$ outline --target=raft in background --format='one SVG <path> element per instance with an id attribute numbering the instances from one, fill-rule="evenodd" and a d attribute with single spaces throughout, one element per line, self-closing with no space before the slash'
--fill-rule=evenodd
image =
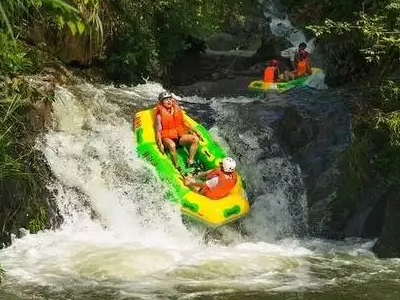
<path id="1" fill-rule="evenodd" d="M 213 228 L 226 224 L 243 217 L 249 213 L 250 207 L 243 184 L 241 177 L 237 171 L 237 182 L 230 194 L 223 198 L 216 200 L 210 199 L 193 191 L 184 185 L 182 176 L 173 165 L 169 155 L 160 152 L 156 143 L 155 136 L 155 109 L 148 109 L 136 113 L 134 117 L 134 129 L 136 140 L 136 149 L 139 156 L 152 164 L 155 168 L 161 180 L 167 183 L 169 187 L 168 198 L 172 201 L 180 205 L 182 214 Z M 195 164 L 203 171 L 218 167 L 220 162 L 226 155 L 225 151 L 212 138 L 208 131 L 200 124 L 196 122 L 183 111 L 185 121 L 192 125 L 200 135 L 199 145 L 195 157 Z M 184 171 L 188 155 L 186 147 L 177 147 L 178 166 Z"/>
<path id="2" fill-rule="evenodd" d="M 307 76 L 306 76 L 289 81 L 285 82 L 280 82 L 268 83 L 261 80 L 253 81 L 248 85 L 248 89 L 253 91 L 264 92 L 276 92 L 281 93 L 296 87 L 300 87 L 305 86 L 305 83 L 307 80 L 311 75 Z M 322 72 L 322 70 L 318 68 L 312 68 L 312 74 L 316 74 L 317 73 Z"/>

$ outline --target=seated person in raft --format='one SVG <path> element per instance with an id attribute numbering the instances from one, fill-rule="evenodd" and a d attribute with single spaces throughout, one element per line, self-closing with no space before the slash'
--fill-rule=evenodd
<path id="1" fill-rule="evenodd" d="M 171 93 L 163 92 L 158 95 L 158 103 L 156 106 L 156 120 L 155 124 L 156 140 L 159 149 L 161 153 L 165 154 L 165 147 L 171 152 L 171 159 L 174 166 L 177 167 L 177 160 L 176 145 L 189 145 L 189 153 L 187 161 L 187 165 L 190 167 L 194 162 L 194 156 L 198 147 L 199 135 L 193 127 L 192 129 L 189 123 L 185 122 L 182 110 L 179 106 L 176 99 L 174 99 Z M 192 130 L 195 134 L 191 134 L 188 130 Z"/>
<path id="2" fill-rule="evenodd" d="M 235 186 L 237 181 L 236 166 L 236 162 L 233 158 L 227 157 L 220 162 L 220 167 L 214 169 L 199 173 L 194 177 L 190 175 L 185 178 L 184 184 L 192 189 L 208 198 L 216 200 L 224 197 L 228 195 Z M 196 180 L 203 177 L 205 181 Z"/>
<path id="3" fill-rule="evenodd" d="M 307 76 L 312 74 L 312 67 L 311 60 L 310 60 L 308 52 L 306 50 L 307 45 L 305 43 L 301 43 L 300 45 L 299 43 L 298 51 L 296 52 L 294 64 L 296 68 L 292 71 L 285 71 L 285 77 L 287 80 L 291 80 L 302 77 Z"/>
<path id="4" fill-rule="evenodd" d="M 269 64 L 265 69 L 264 72 L 264 76 L 263 81 L 266 83 L 271 83 L 283 81 L 283 76 L 280 71 L 278 64 L 278 62 L 276 59 L 272 59 Z"/>

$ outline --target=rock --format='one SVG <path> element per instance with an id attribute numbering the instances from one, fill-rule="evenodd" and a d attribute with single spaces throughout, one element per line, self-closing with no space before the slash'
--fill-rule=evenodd
<path id="1" fill-rule="evenodd" d="M 219 33 L 212 35 L 206 39 L 206 43 L 208 47 L 210 50 L 221 51 L 227 51 L 236 49 L 239 43 L 239 39 L 234 37 L 233 35 L 225 33 Z"/>
<path id="2" fill-rule="evenodd" d="M 48 49 L 64 63 L 69 64 L 73 64 L 85 67 L 90 66 L 95 59 L 100 56 L 100 48 L 96 47 L 93 43 L 91 45 L 88 37 L 84 35 L 82 36 L 78 35 L 72 35 L 68 27 L 65 28 L 61 31 L 55 31 L 49 26 L 38 21 L 30 26 L 25 38 L 33 45 L 38 46 L 42 44 L 46 45 Z"/>
<path id="3" fill-rule="evenodd" d="M 347 149 L 350 139 L 350 108 L 347 101 L 339 94 L 335 96 L 340 99 L 333 100 L 334 95 L 329 94 L 330 101 L 324 101 L 323 92 L 319 92 L 320 96 L 318 100 L 305 94 L 301 98 L 301 90 L 291 91 L 298 94 L 290 97 L 290 106 L 284 109 L 282 117 L 272 124 L 276 135 L 281 145 L 290 156 L 293 162 L 298 163 L 304 176 L 303 180 L 306 188 L 308 206 L 310 211 L 308 223 L 312 234 L 319 236 L 339 237 L 344 236 L 344 228 L 349 216 L 342 219 L 337 217 L 342 215 L 333 204 L 336 202 L 336 190 L 341 173 L 340 165 L 338 159 L 342 152 Z"/>
<path id="4" fill-rule="evenodd" d="M 257 51 L 255 56 L 259 59 L 268 60 L 273 58 L 277 58 L 281 56 L 280 54 L 282 50 L 292 46 L 285 38 L 281 37 L 274 36 L 272 33 L 270 25 L 271 25 L 271 18 L 267 18 L 263 23 L 261 28 L 261 44 Z"/>
<path id="5" fill-rule="evenodd" d="M 169 70 L 170 78 L 169 85 L 176 86 L 189 85 L 200 81 L 221 79 L 226 78 L 233 78 L 240 76 L 240 72 L 248 70 L 253 65 L 258 62 L 252 57 L 237 55 L 228 55 L 209 53 L 201 53 L 194 56 L 192 55 L 180 57 Z"/>
<path id="6" fill-rule="evenodd" d="M 398 187 L 388 192 L 382 200 L 386 201 L 386 206 L 384 219 L 383 224 L 382 232 L 373 248 L 374 254 L 375 252 L 379 258 L 385 258 L 400 257 L 400 233 L 399 229 L 400 223 L 400 190 Z"/>
<path id="7" fill-rule="evenodd" d="M 309 209 L 308 214 L 308 218 L 309 230 L 313 236 L 319 237 L 323 237 L 327 238 L 337 237 L 335 233 L 333 232 L 331 227 L 329 226 L 332 222 L 332 212 L 331 207 L 332 203 L 336 198 L 336 193 L 333 193 L 328 196 L 323 198 L 312 205 Z"/>

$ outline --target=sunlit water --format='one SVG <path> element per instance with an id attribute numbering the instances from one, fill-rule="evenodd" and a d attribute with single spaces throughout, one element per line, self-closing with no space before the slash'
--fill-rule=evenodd
<path id="1" fill-rule="evenodd" d="M 165 187 L 158 180 L 154 169 L 136 156 L 131 123 L 132 112 L 153 105 L 155 97 L 163 88 L 157 84 L 149 83 L 132 88 L 95 87 L 88 84 L 67 88 L 59 88 L 54 106 L 54 124 L 46 135 L 38 140 L 37 147 L 43 152 L 57 179 L 47 187 L 55 192 L 57 204 L 65 221 L 59 230 L 42 232 L 15 240 L 12 246 L 0 251 L 0 259 L 6 272 L 0 293 L 0 299 L 10 300 L 45 299 L 272 299 L 399 299 L 400 264 L 395 260 L 377 260 L 370 251 L 374 241 L 349 240 L 339 243 L 293 237 L 300 231 L 306 231 L 305 221 L 307 214 L 299 169 L 282 156 L 272 154 L 266 158 L 259 141 L 270 140 L 271 134 L 269 127 L 250 129 L 235 120 L 240 114 L 243 103 L 251 104 L 254 99 L 242 98 L 219 98 L 208 101 L 198 97 L 183 98 L 181 102 L 183 106 L 205 120 L 215 138 L 221 142 L 231 155 L 237 158 L 252 197 L 252 214 L 236 227 L 222 228 L 219 238 L 205 240 L 205 229 L 200 227 L 186 227 L 182 222 L 179 210 L 164 198 Z M 279 153 L 278 145 L 271 142 L 268 152 Z"/>

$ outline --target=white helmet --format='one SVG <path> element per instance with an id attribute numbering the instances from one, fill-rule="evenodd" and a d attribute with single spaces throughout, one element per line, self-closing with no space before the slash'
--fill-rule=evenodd
<path id="1" fill-rule="evenodd" d="M 236 162 L 233 158 L 229 157 L 225 157 L 227 158 L 222 159 L 221 164 L 222 162 L 222 167 L 223 171 L 228 173 L 233 172 L 236 168 Z"/>
<path id="2" fill-rule="evenodd" d="M 158 100 L 161 101 L 168 98 L 172 98 L 173 97 L 172 94 L 166 91 L 162 92 L 161 92 L 158 97 Z"/>

